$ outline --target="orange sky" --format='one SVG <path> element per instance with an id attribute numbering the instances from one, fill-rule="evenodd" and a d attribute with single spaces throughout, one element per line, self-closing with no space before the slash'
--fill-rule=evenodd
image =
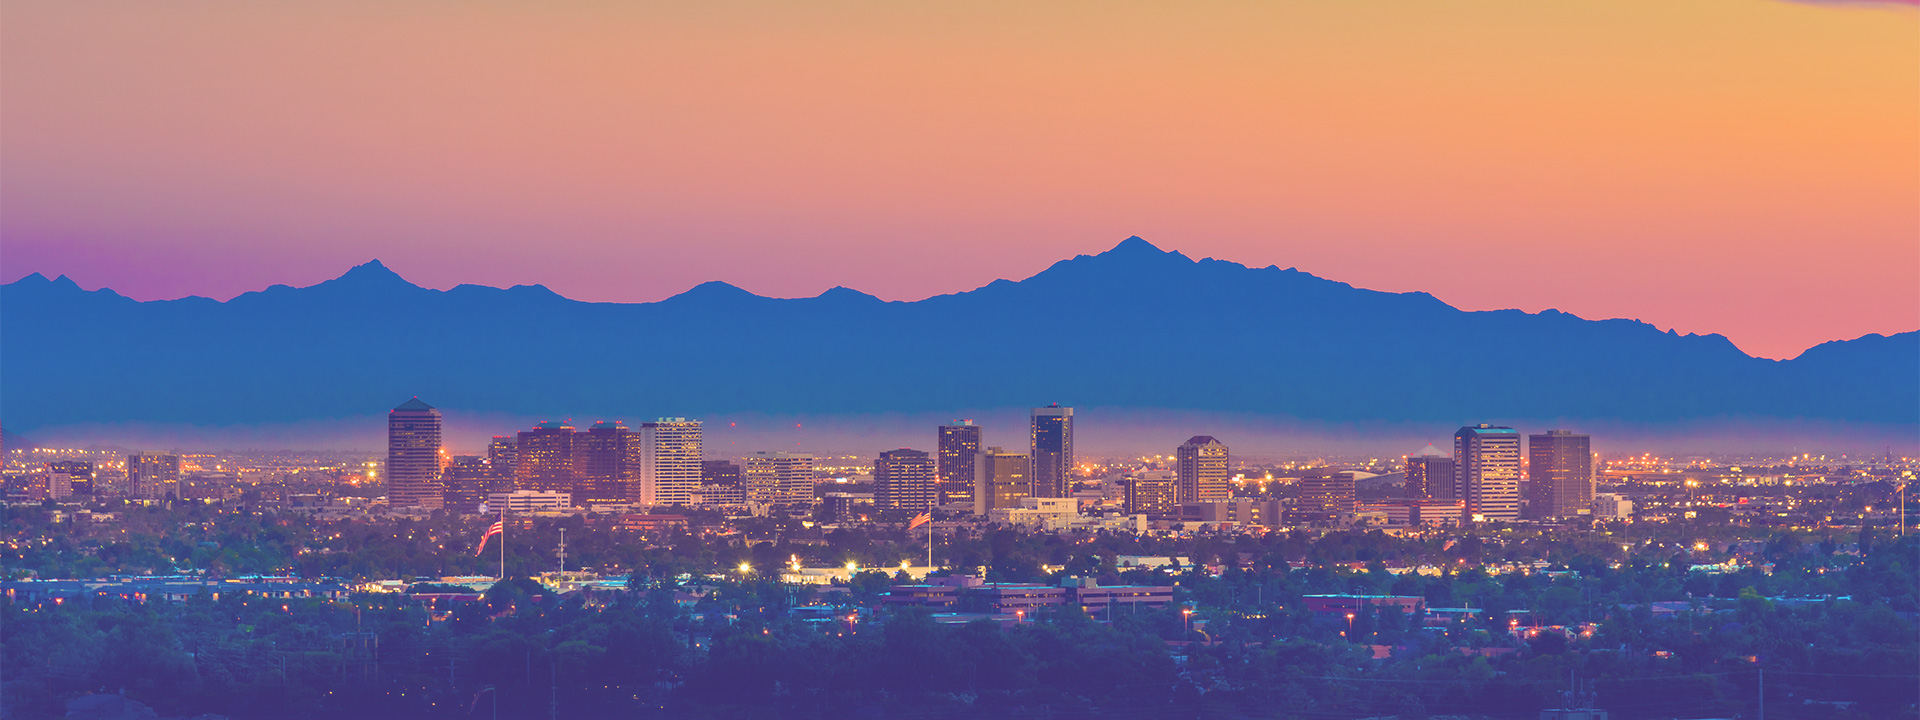
<path id="1" fill-rule="evenodd" d="M 1031 274 L 1055 259 L 1102 250 L 1132 234 L 1190 255 L 1297 268 L 1369 288 L 1429 291 L 1461 308 L 1557 308 L 1589 317 L 1632 317 L 1684 332 L 1722 332 L 1752 354 L 1785 358 L 1823 340 L 1920 328 L 1920 13 L 1910 5 L 1707 0 L 1102 3 L 127 2 L 7 2 L 0 22 L 0 280 L 56 272 L 142 298 L 233 294 L 272 283 L 311 284 L 374 256 L 421 285 L 542 283 L 576 299 L 652 301 L 714 278 L 770 295 L 808 295 L 842 284 L 892 299 L 913 299 Z"/>

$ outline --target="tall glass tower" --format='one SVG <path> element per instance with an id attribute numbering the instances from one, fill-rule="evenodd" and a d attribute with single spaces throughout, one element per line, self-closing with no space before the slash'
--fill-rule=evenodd
<path id="1" fill-rule="evenodd" d="M 1482 425 L 1463 427 L 1454 436 L 1454 453 L 1456 484 L 1464 495 L 1468 514 L 1473 521 L 1511 521 L 1520 517 L 1521 437 L 1513 428 Z"/>
<path id="2" fill-rule="evenodd" d="M 414 397 L 389 412 L 389 443 L 386 473 L 389 506 L 429 509 L 441 509 L 444 502 L 440 471 L 440 460 L 442 417 L 440 411 Z"/>
<path id="3" fill-rule="evenodd" d="M 982 428 L 969 419 L 959 419 L 939 428 L 937 450 L 936 487 L 943 503 L 970 502 L 973 497 L 973 487 L 977 457 L 982 449 Z"/>
<path id="4" fill-rule="evenodd" d="M 1072 408 L 1062 407 L 1057 404 L 1032 409 L 1032 438 L 1031 451 L 1032 473 L 1032 497 L 1061 498 L 1070 496 L 1070 479 L 1073 462 L 1072 427 Z"/>

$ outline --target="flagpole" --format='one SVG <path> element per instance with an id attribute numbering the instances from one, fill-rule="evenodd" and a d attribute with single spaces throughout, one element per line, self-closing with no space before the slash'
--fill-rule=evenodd
<path id="1" fill-rule="evenodd" d="M 500 550 L 499 573 L 498 582 L 504 582 L 505 539 L 505 527 L 504 523 L 505 515 L 505 507 L 504 503 L 500 510 L 501 514 L 500 519 L 501 527 L 500 542 L 499 540 Z"/>

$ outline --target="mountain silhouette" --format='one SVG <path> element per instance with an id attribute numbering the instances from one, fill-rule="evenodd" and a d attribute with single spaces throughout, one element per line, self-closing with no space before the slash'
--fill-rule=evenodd
<path id="1" fill-rule="evenodd" d="M 788 413 L 820 415 L 1030 406 L 1055 400 L 1070 405 L 1268 414 L 1309 420 L 1459 422 L 1480 418 L 1569 418 L 1632 422 L 1767 418 L 1906 425 L 1920 423 L 1920 332 L 1824 343 L 1787 362 L 1750 357 L 1719 335 L 1681 335 L 1632 320 L 1586 320 L 1564 312 L 1461 311 L 1428 294 L 1369 291 L 1299 271 L 1188 257 L 1130 237 L 1107 252 L 1060 261 L 1032 277 L 912 302 L 891 302 L 839 286 L 812 298 L 768 299 L 722 282 L 708 282 L 660 302 L 630 304 L 571 301 L 542 286 L 419 288 L 374 260 L 312 287 L 274 286 L 221 302 L 199 297 L 145 302 L 35 274 L 0 288 L 0 414 L 9 429 L 110 422 L 237 424 L 365 416 L 414 395 L 449 409 L 577 417 Z"/>

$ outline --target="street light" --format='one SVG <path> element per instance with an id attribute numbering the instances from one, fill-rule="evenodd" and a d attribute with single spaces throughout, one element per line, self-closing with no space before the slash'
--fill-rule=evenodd
<path id="1" fill-rule="evenodd" d="M 750 563 L 743 562 L 739 565 L 738 569 L 744 579 L 752 570 Z"/>
<path id="2" fill-rule="evenodd" d="M 1347 636 L 1351 639 L 1353 636 L 1353 626 L 1356 615 L 1353 613 L 1346 613 L 1345 617 L 1349 625 L 1349 629 Z"/>
<path id="3" fill-rule="evenodd" d="M 1182 608 L 1183 620 L 1183 641 L 1190 633 L 1191 617 L 1193 610 L 1190 608 Z"/>

